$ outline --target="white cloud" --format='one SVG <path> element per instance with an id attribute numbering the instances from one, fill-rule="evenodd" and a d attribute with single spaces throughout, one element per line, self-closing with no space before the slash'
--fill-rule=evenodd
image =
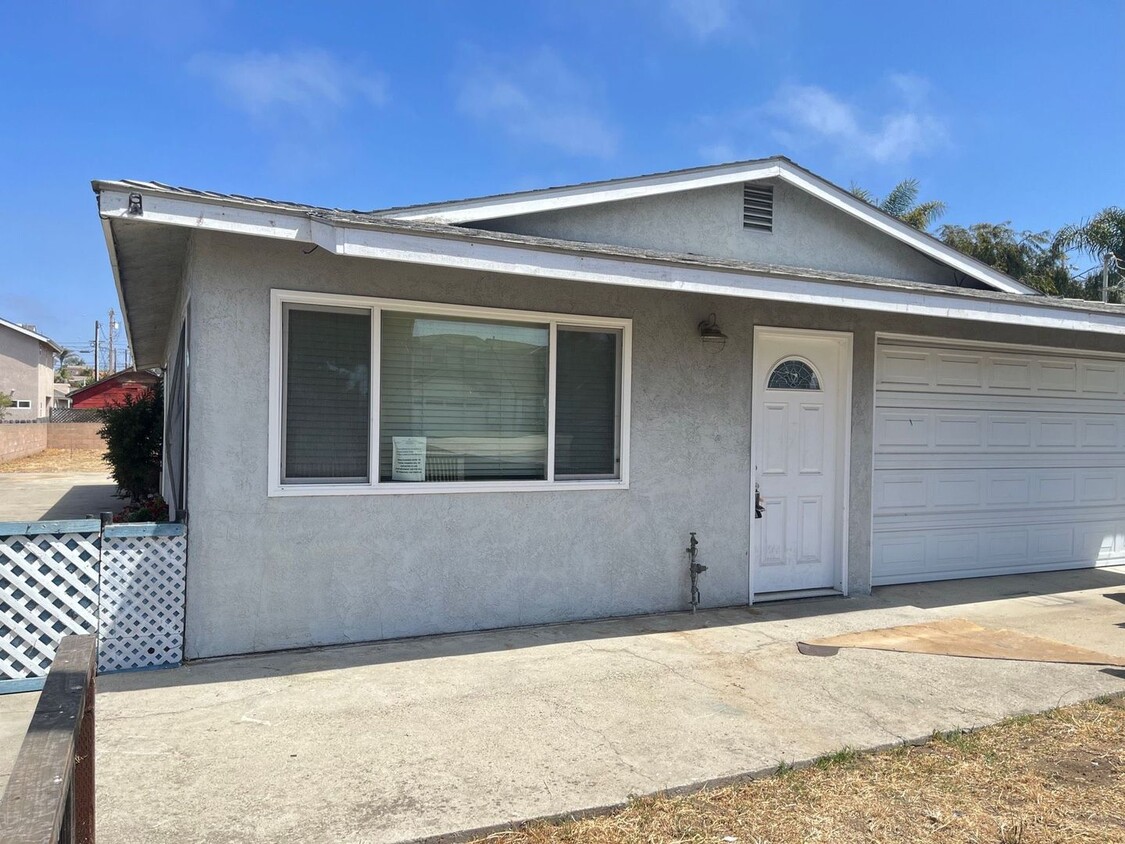
<path id="1" fill-rule="evenodd" d="M 702 161 L 707 164 L 715 164 L 735 161 L 740 157 L 732 143 L 726 139 L 710 143 L 706 143 L 698 147 L 698 153 Z"/>
<path id="2" fill-rule="evenodd" d="M 765 110 L 774 121 L 775 136 L 788 143 L 798 145 L 811 141 L 833 145 L 842 153 L 871 159 L 879 163 L 903 162 L 948 144 L 948 131 L 944 122 L 928 107 L 929 85 L 923 78 L 907 75 L 894 75 L 888 79 L 898 102 L 880 114 L 865 114 L 857 107 L 822 87 L 791 85 L 781 88 Z"/>
<path id="3" fill-rule="evenodd" d="M 670 23 L 677 27 L 683 27 L 697 40 L 703 41 L 724 31 L 734 23 L 734 0 L 664 0 L 665 14 Z"/>
<path id="4" fill-rule="evenodd" d="M 554 52 L 544 49 L 522 60 L 479 59 L 470 70 L 458 77 L 459 92 L 457 102 L 458 109 L 481 124 L 496 126 L 511 137 L 554 147 L 568 154 L 608 158 L 616 152 L 619 138 L 617 130 L 596 108 L 596 88 L 564 64 Z"/>
<path id="5" fill-rule="evenodd" d="M 223 97 L 256 120 L 267 120 L 296 117 L 313 126 L 323 125 L 345 109 L 357 102 L 380 107 L 388 101 L 388 86 L 385 77 L 342 62 L 327 51 L 312 49 L 285 53 L 267 52 L 252 52 L 240 54 L 200 54 L 193 57 L 188 66 L 190 71 L 211 81 Z"/>

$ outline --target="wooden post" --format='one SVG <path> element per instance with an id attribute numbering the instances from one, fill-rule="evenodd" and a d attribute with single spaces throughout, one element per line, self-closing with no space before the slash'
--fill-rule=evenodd
<path id="1" fill-rule="evenodd" d="M 76 844 L 95 844 L 95 704 L 96 682 L 95 671 L 91 671 L 88 692 L 76 741 L 74 774 L 71 789 L 74 813 L 73 820 L 74 837 Z M 94 661 L 96 669 L 97 652 L 95 643 Z"/>
<path id="2" fill-rule="evenodd" d="M 97 655 L 96 637 L 92 635 L 62 637 L 0 804 L 0 840 L 6 844 L 54 844 L 65 829 L 69 840 L 89 844 L 94 843 L 94 679 Z"/>

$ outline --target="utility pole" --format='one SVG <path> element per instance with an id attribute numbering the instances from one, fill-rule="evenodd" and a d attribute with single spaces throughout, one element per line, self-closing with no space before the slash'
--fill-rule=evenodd
<path id="1" fill-rule="evenodd" d="M 1110 264 L 1115 258 L 1114 253 L 1108 252 L 1103 255 L 1102 280 L 1102 299 L 1103 303 L 1108 303 L 1109 299 L 1109 284 Z"/>
<path id="2" fill-rule="evenodd" d="M 116 362 L 116 332 L 117 326 L 114 309 L 110 308 L 108 312 L 109 319 L 107 328 L 108 332 L 108 343 L 109 363 L 108 374 L 113 374 L 117 371 Z"/>
<path id="3" fill-rule="evenodd" d="M 100 344 L 100 322 L 95 320 L 94 341 L 93 368 L 93 377 L 94 381 L 99 380 L 99 366 Z"/>

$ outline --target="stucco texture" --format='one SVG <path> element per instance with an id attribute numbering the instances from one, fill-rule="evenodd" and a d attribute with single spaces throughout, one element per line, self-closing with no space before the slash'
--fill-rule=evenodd
<path id="1" fill-rule="evenodd" d="M 755 324 L 850 331 L 854 338 L 851 474 L 849 481 L 849 587 L 855 593 L 867 591 L 870 583 L 871 467 L 874 343 L 877 329 L 1046 344 L 1121 347 L 1121 341 L 807 306 L 485 274 L 304 253 L 299 245 L 196 232 L 184 281 L 191 289 L 190 338 L 189 550 L 186 653 L 189 658 L 294 647 L 688 608 L 689 589 L 685 549 L 690 531 L 697 531 L 705 572 L 700 582 L 704 606 L 740 605 L 747 602 L 751 506 L 749 465 L 752 337 Z M 267 497 L 270 288 L 354 294 L 633 319 L 630 489 L 499 493 Z M 703 350 L 696 325 L 712 311 L 730 340 L 719 355 Z"/>
<path id="2" fill-rule="evenodd" d="M 29 408 L 9 407 L 5 412 L 5 418 L 14 421 L 26 421 L 48 417 L 54 387 L 53 352 L 48 346 L 36 339 L 20 333 L 4 326 L 0 326 L 0 393 L 10 394 L 13 399 L 31 402 Z"/>
<path id="3" fill-rule="evenodd" d="M 985 286 L 955 274 L 953 270 L 790 184 L 775 180 L 762 183 L 774 186 L 774 216 L 772 232 L 746 229 L 742 225 L 743 184 L 734 184 L 474 223 L 479 228 L 592 243 L 599 243 L 742 260 L 947 285 L 960 284 L 975 287 Z"/>

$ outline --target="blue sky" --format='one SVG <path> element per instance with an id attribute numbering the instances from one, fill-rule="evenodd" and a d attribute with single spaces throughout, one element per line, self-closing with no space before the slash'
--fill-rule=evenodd
<path id="1" fill-rule="evenodd" d="M 1125 200 L 1125 2 L 1084 2 L 737 2 L 733 0 L 576 0 L 572 2 L 249 3 L 91 2 L 7 6 L 0 55 L 4 117 L 0 139 L 5 195 L 0 211 L 0 317 L 34 323 L 64 345 L 90 341 L 93 321 L 118 304 L 89 182 L 92 178 L 135 178 L 333 206 L 365 209 L 628 175 L 780 153 L 845 186 L 856 183 L 882 194 L 904 176 L 920 179 L 924 196 L 948 202 L 946 222 L 1011 221 L 1019 228 L 1054 228 Z"/>

